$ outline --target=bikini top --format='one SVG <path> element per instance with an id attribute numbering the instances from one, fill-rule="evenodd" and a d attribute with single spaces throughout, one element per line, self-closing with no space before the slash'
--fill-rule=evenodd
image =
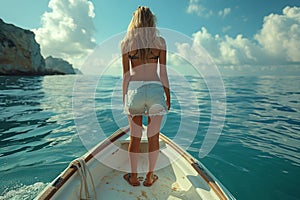
<path id="1" fill-rule="evenodd" d="M 136 53 L 133 55 L 128 54 L 129 59 L 134 60 L 135 59 L 139 59 L 138 54 L 137 56 L 138 52 L 137 50 Z M 157 60 L 159 59 L 159 55 L 155 55 L 151 50 L 150 53 L 151 55 L 152 53 L 152 57 L 148 58 L 148 59 L 152 59 Z"/>

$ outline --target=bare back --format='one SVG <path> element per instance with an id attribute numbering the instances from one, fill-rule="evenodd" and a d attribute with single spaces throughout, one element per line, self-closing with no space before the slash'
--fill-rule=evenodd
<path id="1" fill-rule="evenodd" d="M 160 79 L 157 72 L 157 69 L 160 57 L 161 50 L 157 49 L 150 49 L 151 55 L 147 56 L 146 61 L 145 63 L 139 59 L 138 59 L 137 55 L 137 51 L 132 51 L 128 53 L 128 56 L 131 63 L 132 69 L 131 77 L 130 80 L 133 81 L 160 81 Z"/>
<path id="2" fill-rule="evenodd" d="M 133 50 L 122 54 L 123 76 L 123 101 L 128 89 L 128 85 L 130 81 L 161 81 L 165 91 L 167 102 L 168 110 L 170 106 L 170 95 L 168 77 L 166 67 L 166 57 L 167 53 L 165 40 L 161 37 L 159 39 L 161 44 L 160 48 L 152 48 L 148 49 L 150 53 L 146 54 L 146 59 L 139 59 L 137 50 Z M 159 76 L 158 73 L 158 65 L 159 67 Z M 131 73 L 130 70 L 130 63 L 131 65 Z"/>

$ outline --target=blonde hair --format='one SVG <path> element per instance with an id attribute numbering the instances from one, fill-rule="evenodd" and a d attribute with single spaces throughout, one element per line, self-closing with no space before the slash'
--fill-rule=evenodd
<path id="1" fill-rule="evenodd" d="M 156 28 L 156 18 L 155 16 L 148 7 L 139 6 L 133 14 L 131 21 L 128 26 L 127 33 L 121 43 L 121 49 L 123 54 L 133 51 L 133 50 L 137 50 L 137 54 L 140 60 L 146 62 L 147 57 L 150 52 L 150 48 L 160 49 L 163 48 L 162 44 L 161 39 L 158 34 L 158 30 Z"/>

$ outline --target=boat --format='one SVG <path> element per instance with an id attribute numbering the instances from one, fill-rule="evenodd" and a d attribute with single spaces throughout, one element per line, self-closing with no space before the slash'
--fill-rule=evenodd
<path id="1" fill-rule="evenodd" d="M 175 200 L 218 199 L 222 200 L 235 199 L 231 194 L 209 171 L 205 166 L 165 135 L 161 132 L 159 141 L 160 145 L 159 155 L 157 163 L 158 166 L 154 173 L 160 178 L 150 187 L 146 187 L 141 183 L 144 179 L 148 165 L 147 156 L 148 143 L 145 135 L 147 127 L 143 127 L 143 135 L 140 146 L 139 167 L 139 179 L 141 182 L 140 186 L 134 187 L 129 184 L 123 179 L 123 175 L 129 172 L 130 166 L 127 151 L 130 139 L 129 135 L 130 131 L 128 126 L 118 130 L 106 139 L 97 145 L 90 151 L 81 157 L 72 161 L 68 167 L 35 198 L 41 200 L 55 199 L 62 200 L 91 199 L 121 199 L 125 200 L 130 199 L 136 199 L 140 200 L 144 199 Z"/>

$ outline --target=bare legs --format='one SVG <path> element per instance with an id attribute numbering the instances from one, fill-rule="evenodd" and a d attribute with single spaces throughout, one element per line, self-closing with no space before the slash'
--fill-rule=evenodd
<path id="1" fill-rule="evenodd" d="M 131 166 L 131 175 L 129 180 L 131 183 L 139 181 L 137 179 L 137 173 L 138 157 L 140 142 L 142 134 L 142 116 L 136 116 L 131 118 L 129 115 L 128 118 L 130 129 L 130 133 L 131 133 L 130 137 L 130 141 L 128 149 L 129 153 L 129 157 Z"/>
<path id="2" fill-rule="evenodd" d="M 152 117 L 148 117 L 148 126 L 147 130 L 148 144 L 148 160 L 149 158 L 148 165 L 148 172 L 146 176 L 147 181 L 150 185 L 153 181 L 153 172 L 155 168 L 159 152 L 159 137 L 160 127 L 162 119 L 162 116 L 150 116 Z M 142 134 L 142 116 L 138 116 L 132 117 L 128 116 L 129 125 L 130 125 L 131 138 L 128 150 L 129 152 L 129 156 L 131 167 L 131 171 L 130 182 L 136 182 L 137 180 L 137 173 L 138 159 L 139 147 Z"/>
<path id="3" fill-rule="evenodd" d="M 153 117 L 148 117 L 148 126 L 147 130 L 148 144 L 148 160 L 149 158 L 148 165 L 148 172 L 146 176 L 146 181 L 148 185 L 151 185 L 153 182 L 153 172 L 155 168 L 159 152 L 159 137 L 160 127 L 162 119 L 162 116 L 151 116 Z"/>

